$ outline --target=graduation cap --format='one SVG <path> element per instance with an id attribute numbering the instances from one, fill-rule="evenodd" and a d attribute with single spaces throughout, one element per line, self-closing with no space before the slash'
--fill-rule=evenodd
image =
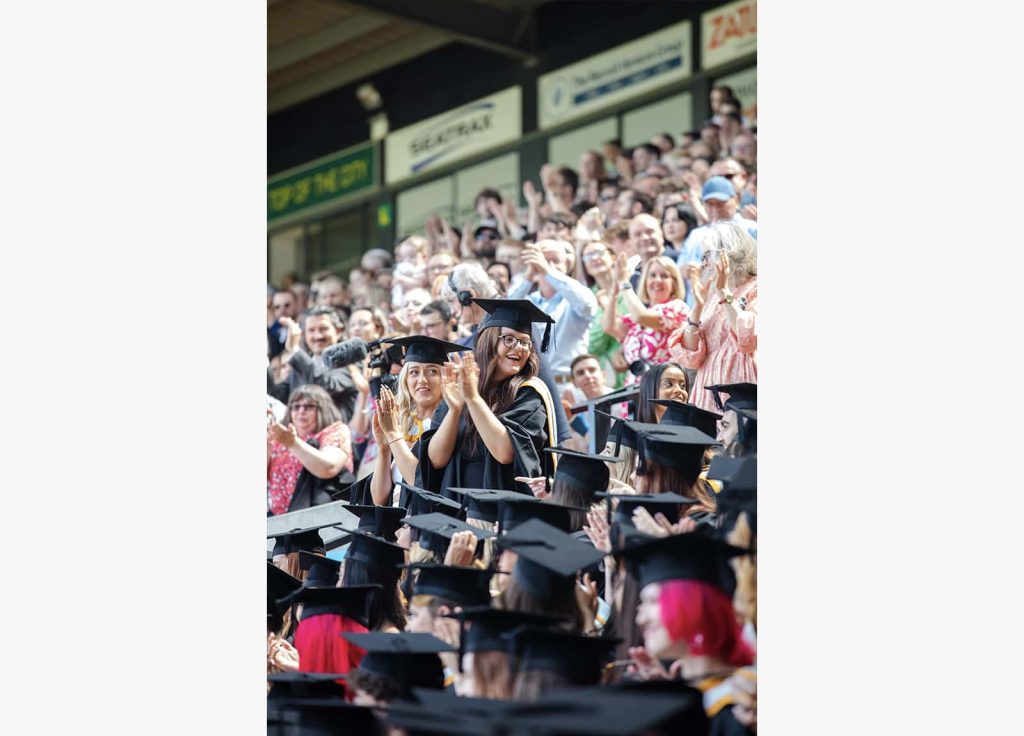
<path id="1" fill-rule="evenodd" d="M 341 636 L 356 646 L 366 650 L 366 654 L 360 661 L 357 671 L 380 676 L 392 681 L 404 695 L 409 695 L 412 687 L 443 689 L 445 680 L 443 666 L 439 657 L 440 652 L 455 651 L 455 647 L 428 633 L 356 633 L 340 632 Z"/>
<path id="2" fill-rule="evenodd" d="M 636 384 L 595 398 L 586 400 L 575 406 L 571 410 L 573 414 L 585 413 L 585 419 L 588 430 L 588 448 L 590 452 L 595 454 L 605 447 L 609 432 L 611 414 L 609 414 L 611 406 L 636 399 L 639 395 L 639 390 Z"/>
<path id="3" fill-rule="evenodd" d="M 504 534 L 530 519 L 538 519 L 566 533 L 570 531 L 572 525 L 570 511 L 588 511 L 584 508 L 567 506 L 520 495 L 520 498 L 507 498 L 499 500 L 498 505 L 499 532 Z"/>
<path id="4" fill-rule="evenodd" d="M 460 661 L 462 654 L 484 651 L 509 651 L 509 641 L 506 635 L 519 628 L 528 625 L 539 627 L 553 627 L 568 623 L 569 619 L 564 616 L 555 616 L 514 610 L 498 609 L 484 605 L 463 608 L 450 616 L 459 619 L 462 624 L 463 632 L 460 638 Z"/>
<path id="5" fill-rule="evenodd" d="M 419 542 L 421 547 L 435 553 L 439 558 L 443 558 L 454 534 L 461 531 L 471 531 L 478 540 L 476 553 L 481 553 L 484 539 L 493 538 L 495 534 L 469 525 L 462 521 L 442 513 L 434 513 L 406 517 L 403 522 L 415 529 L 419 530 Z"/>
<path id="6" fill-rule="evenodd" d="M 317 505 L 309 508 L 267 517 L 267 539 L 276 538 L 273 554 L 285 554 L 298 551 L 325 552 L 343 545 L 348 541 L 348 532 L 356 528 L 359 519 L 349 511 L 345 502 L 336 501 L 330 503 Z"/>
<path id="7" fill-rule="evenodd" d="M 344 700 L 346 693 L 345 686 L 337 681 L 346 676 L 342 673 L 298 672 L 268 673 L 267 679 L 272 685 L 268 695 L 268 699 L 281 698 L 312 698 L 325 699 L 336 698 Z"/>
<path id="8" fill-rule="evenodd" d="M 336 614 L 348 617 L 365 627 L 368 626 L 368 609 L 371 597 L 383 591 L 382 586 L 377 584 L 334 587 L 312 587 L 304 586 L 277 602 L 282 605 L 303 604 L 302 619 L 323 614 Z"/>
<path id="9" fill-rule="evenodd" d="M 514 550 L 518 555 L 511 577 L 534 597 L 543 600 L 552 598 L 558 593 L 572 588 L 577 570 L 591 566 L 605 555 L 595 548 L 573 538 L 568 534 L 538 519 L 529 519 L 496 540 L 498 547 Z"/>
<path id="10" fill-rule="evenodd" d="M 711 391 L 715 402 L 721 412 L 731 409 L 756 409 L 757 403 L 757 384 L 749 383 L 735 383 L 733 384 L 721 384 L 704 387 L 707 391 Z M 720 396 L 723 392 L 729 395 L 728 399 L 723 403 Z"/>
<path id="11" fill-rule="evenodd" d="M 604 669 L 620 639 L 589 636 L 533 626 L 522 626 L 505 635 L 511 642 L 513 653 L 519 657 L 518 671 L 543 670 L 557 673 L 579 686 L 591 685 L 599 682 Z"/>
<path id="12" fill-rule="evenodd" d="M 403 567 L 419 571 L 412 588 L 412 595 L 431 595 L 448 600 L 459 606 L 470 606 L 485 605 L 491 601 L 489 583 L 494 571 L 490 569 L 484 569 L 437 564 L 413 563 Z"/>
<path id="13" fill-rule="evenodd" d="M 706 478 L 710 480 L 725 481 L 737 472 L 742 462 L 743 458 L 723 455 L 716 455 L 711 461 Z"/>
<path id="14" fill-rule="evenodd" d="M 402 483 L 403 489 L 400 504 L 406 509 L 408 516 L 414 516 L 438 512 L 453 517 L 459 517 L 462 513 L 462 506 L 454 500 L 432 492 Z"/>
<path id="15" fill-rule="evenodd" d="M 722 419 L 722 415 L 702 409 L 694 405 L 672 400 L 653 399 L 650 403 L 666 407 L 666 410 L 660 422 L 665 425 L 684 426 L 694 427 L 712 437 L 716 437 L 718 433 L 717 422 Z"/>
<path id="16" fill-rule="evenodd" d="M 672 580 L 695 580 L 713 585 L 731 597 L 735 587 L 735 575 L 728 561 L 731 557 L 748 554 L 748 551 L 699 532 L 691 532 L 654 539 L 650 542 L 631 545 L 621 551 L 627 566 L 635 577 L 640 589 L 651 583 Z"/>
<path id="17" fill-rule="evenodd" d="M 554 477 L 555 482 L 561 480 L 581 490 L 592 497 L 595 492 L 607 490 L 610 474 L 606 462 L 622 462 L 623 458 L 612 456 L 580 452 L 560 447 L 545 448 L 545 452 L 559 455 L 559 460 Z"/>
<path id="18" fill-rule="evenodd" d="M 473 301 L 488 313 L 477 331 L 478 336 L 482 330 L 491 327 L 507 327 L 523 333 L 532 334 L 532 323 L 545 323 L 545 328 L 541 347 L 539 352 L 547 352 L 550 341 L 551 324 L 555 321 L 549 315 L 527 299 L 493 299 L 473 298 Z"/>
<path id="19" fill-rule="evenodd" d="M 676 523 L 679 519 L 679 505 L 694 505 L 698 501 L 673 492 L 666 492 L 648 495 L 628 494 L 607 492 L 597 494 L 598 497 L 607 498 L 609 502 L 608 507 L 609 511 L 608 518 L 610 523 L 612 518 L 611 507 L 611 499 L 619 499 L 614 514 L 618 519 L 632 523 L 632 517 L 635 510 L 640 507 L 645 508 L 652 517 L 657 513 L 662 513 L 670 523 Z"/>
<path id="20" fill-rule="evenodd" d="M 405 509 L 399 507 L 376 505 L 348 505 L 348 510 L 359 517 L 358 531 L 381 537 L 389 541 L 393 541 L 398 530 L 402 525 L 402 519 L 406 514 Z"/>
<path id="21" fill-rule="evenodd" d="M 358 532 L 354 532 L 345 558 L 346 562 L 353 561 L 364 564 L 369 572 L 371 580 L 384 584 L 394 584 L 400 575 L 398 566 L 404 563 L 406 548 L 377 537 Z"/>
<path id="22" fill-rule="evenodd" d="M 422 363 L 430 363 L 442 365 L 449 361 L 449 353 L 470 350 L 468 346 L 461 345 L 456 343 L 427 336 L 416 335 L 389 339 L 388 343 L 405 347 L 404 360 Z"/>
<path id="23" fill-rule="evenodd" d="M 335 587 L 339 581 L 341 562 L 321 555 L 299 551 L 299 563 L 302 570 L 308 572 L 304 585 L 308 587 Z"/>
<path id="24" fill-rule="evenodd" d="M 281 606 L 277 602 L 303 587 L 302 581 L 268 562 L 267 569 L 267 603 L 268 625 L 272 630 L 279 630 L 283 624 L 282 614 L 285 606 Z"/>
<path id="25" fill-rule="evenodd" d="M 734 409 L 737 419 L 737 442 L 745 448 L 756 448 L 757 428 L 757 409 L 736 408 Z M 732 408 L 730 402 L 726 402 L 728 408 Z"/>
<path id="26" fill-rule="evenodd" d="M 356 705 L 333 698 L 267 698 L 267 725 L 266 736 L 329 736 L 340 733 L 374 736 L 387 732 L 379 720 L 375 708 Z"/>
<path id="27" fill-rule="evenodd" d="M 465 510 L 467 519 L 475 519 L 490 522 L 498 522 L 498 505 L 501 500 L 508 499 L 524 498 L 539 502 L 537 498 L 529 494 L 514 491 L 483 489 L 473 489 L 449 487 L 447 490 L 463 497 L 462 506 Z"/>
<path id="28" fill-rule="evenodd" d="M 693 427 L 639 422 L 617 419 L 613 431 L 616 441 L 616 455 L 620 443 L 637 451 L 638 459 L 638 474 L 646 475 L 646 464 L 652 462 L 673 469 L 688 480 L 696 481 L 703 469 L 703 454 L 707 448 L 719 444 L 715 438 Z"/>

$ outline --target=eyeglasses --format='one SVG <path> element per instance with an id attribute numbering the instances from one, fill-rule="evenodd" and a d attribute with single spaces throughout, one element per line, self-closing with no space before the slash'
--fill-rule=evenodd
<path id="1" fill-rule="evenodd" d="M 299 410 L 316 411 L 318 408 L 316 404 L 312 403 L 295 403 L 290 405 L 291 410 L 294 412 Z"/>
<path id="2" fill-rule="evenodd" d="M 728 173 L 726 174 L 721 174 L 720 176 L 729 180 L 731 180 L 738 174 L 734 173 Z"/>
<path id="3" fill-rule="evenodd" d="M 501 340 L 504 346 L 508 349 L 512 349 L 518 344 L 528 351 L 531 351 L 533 346 L 532 340 L 528 339 L 520 339 L 512 335 L 502 335 Z"/>
<path id="4" fill-rule="evenodd" d="M 598 259 L 602 257 L 608 253 L 607 249 L 602 248 L 600 249 L 594 249 L 581 257 L 584 262 L 590 262 Z"/>

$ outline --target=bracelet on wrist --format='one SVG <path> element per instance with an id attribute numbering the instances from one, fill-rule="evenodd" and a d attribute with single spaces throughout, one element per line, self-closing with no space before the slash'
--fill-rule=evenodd
<path id="1" fill-rule="evenodd" d="M 687 321 L 688 325 L 694 327 L 694 328 L 698 328 L 702 325 L 700 321 L 694 321 L 688 317 L 686 321 Z"/>

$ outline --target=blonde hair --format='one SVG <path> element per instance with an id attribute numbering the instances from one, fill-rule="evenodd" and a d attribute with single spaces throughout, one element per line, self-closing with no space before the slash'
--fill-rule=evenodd
<path id="1" fill-rule="evenodd" d="M 659 265 L 666 269 L 673 278 L 675 282 L 675 295 L 670 298 L 679 299 L 685 298 L 685 289 L 680 271 L 676 263 L 666 256 L 661 255 L 651 258 L 645 265 L 643 269 L 639 284 L 638 296 L 645 305 L 650 306 L 650 299 L 647 292 L 647 280 L 650 272 L 655 264 Z"/>
<path id="2" fill-rule="evenodd" d="M 757 625 L 757 605 L 756 562 L 753 555 L 747 555 L 730 560 L 733 566 L 737 583 L 733 599 L 734 609 L 746 622 L 750 622 L 756 631 Z M 751 549 L 754 545 L 754 536 L 748 521 L 747 512 L 742 512 L 727 540 L 730 544 Z"/>

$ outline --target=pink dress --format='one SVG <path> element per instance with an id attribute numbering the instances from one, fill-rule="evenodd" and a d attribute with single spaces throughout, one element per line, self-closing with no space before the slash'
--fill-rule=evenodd
<path id="1" fill-rule="evenodd" d="M 627 363 L 642 359 L 654 364 L 663 363 L 672 359 L 668 347 L 670 332 L 642 326 L 627 313 L 622 319 L 627 332 L 622 344 L 624 357 Z M 660 304 L 652 305 L 649 310 L 665 317 L 670 324 L 684 324 L 689 312 L 686 303 L 680 299 L 673 299 Z M 625 384 L 631 385 L 639 380 L 631 373 L 627 373 Z"/>
<path id="2" fill-rule="evenodd" d="M 689 402 L 697 407 L 718 413 L 712 394 L 703 387 L 711 385 L 747 382 L 757 384 L 756 350 L 757 346 L 756 322 L 757 302 L 757 285 L 755 277 L 733 292 L 736 301 L 745 300 L 742 313 L 738 316 L 735 331 L 730 325 L 723 305 L 719 305 L 720 295 L 715 288 L 709 294 L 703 311 L 696 350 L 687 350 L 682 341 L 684 326 L 672 334 L 668 344 L 671 355 L 685 367 L 697 370 Z"/>
<path id="3" fill-rule="evenodd" d="M 274 515 L 286 513 L 303 467 L 301 461 L 296 457 L 283 445 L 277 442 L 272 442 L 267 487 L 269 508 Z M 340 447 L 346 454 L 347 460 L 343 468 L 352 471 L 352 452 L 349 428 L 340 422 L 335 422 L 319 432 L 302 438 L 307 441 L 312 437 L 318 441 L 320 449 L 330 446 Z"/>

